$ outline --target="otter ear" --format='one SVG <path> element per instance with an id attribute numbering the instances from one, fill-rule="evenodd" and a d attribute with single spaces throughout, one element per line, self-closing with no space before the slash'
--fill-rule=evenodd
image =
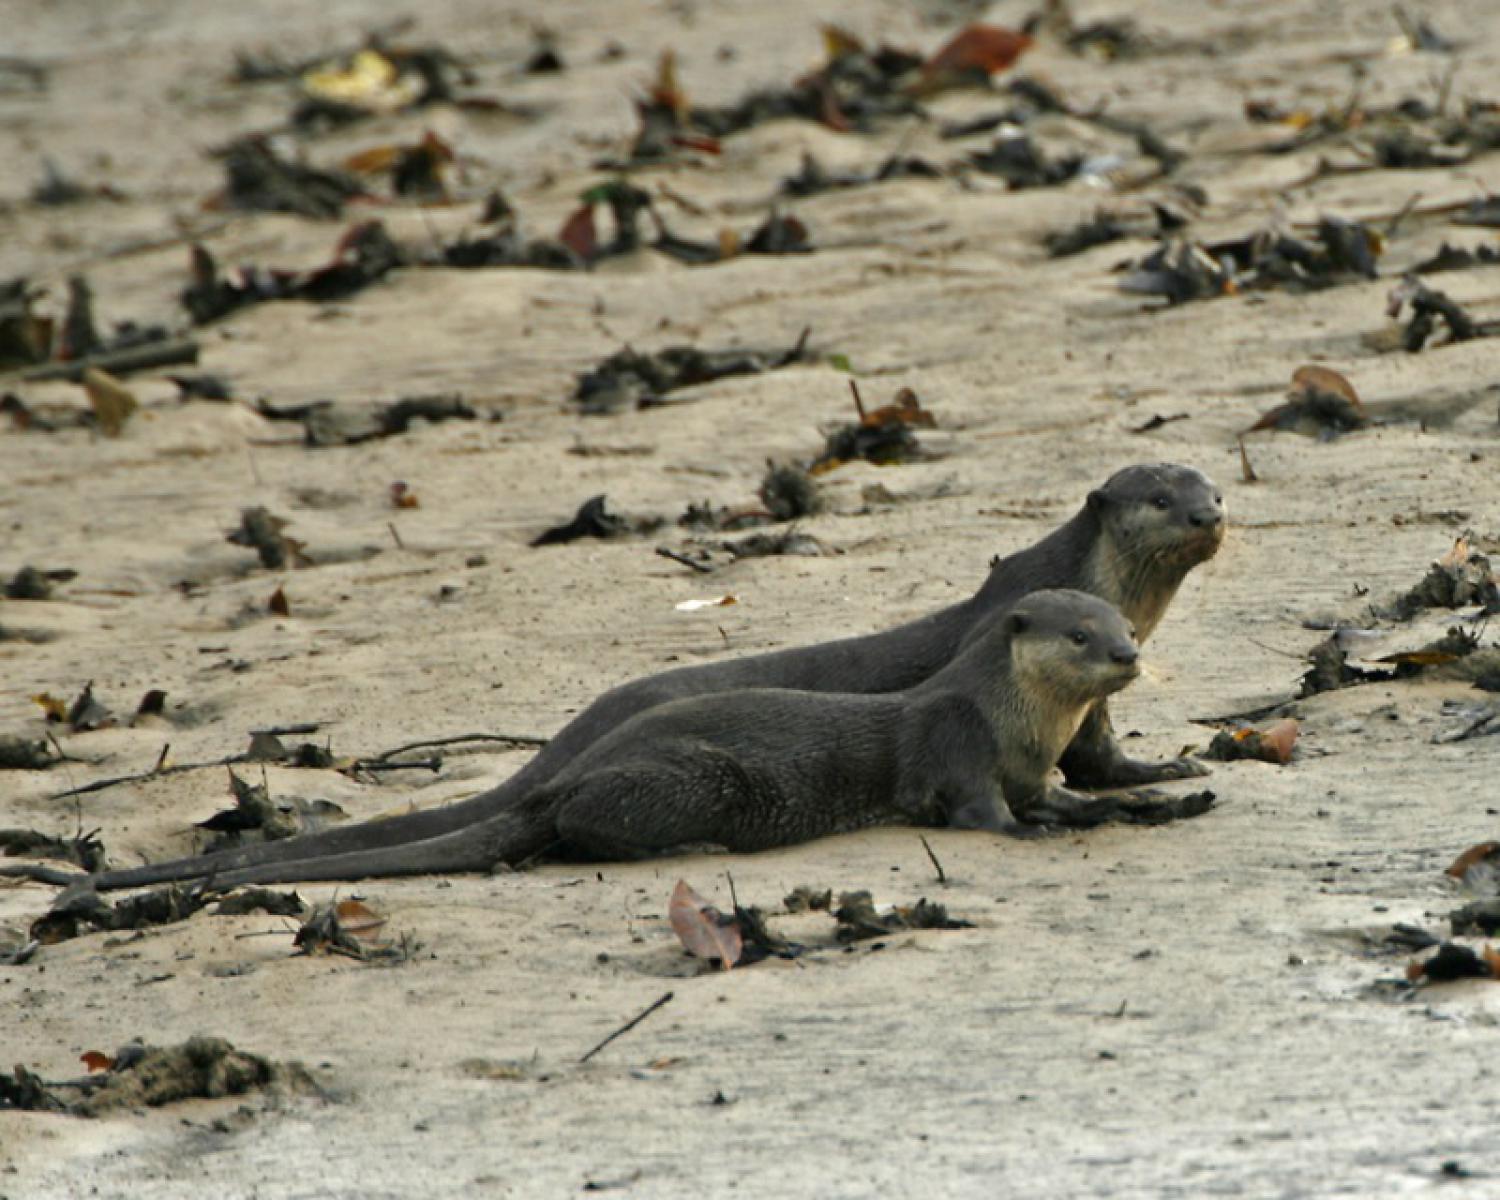
<path id="1" fill-rule="evenodd" d="M 1029 618 L 1024 614 L 1017 612 L 1011 612 L 1005 620 L 1005 631 L 1012 636 L 1025 632 L 1030 626 Z"/>
<path id="2" fill-rule="evenodd" d="M 1103 511 L 1109 504 L 1108 498 L 1102 489 L 1095 489 L 1088 494 L 1087 501 L 1087 508 L 1096 513 Z"/>

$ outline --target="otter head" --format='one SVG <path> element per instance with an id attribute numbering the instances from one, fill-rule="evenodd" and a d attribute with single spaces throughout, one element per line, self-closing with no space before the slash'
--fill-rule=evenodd
<path id="1" fill-rule="evenodd" d="M 1214 556 L 1223 540 L 1227 513 L 1221 491 L 1207 476 L 1188 466 L 1161 463 L 1137 465 L 1121 470 L 1088 496 L 1088 507 L 1098 524 L 1099 536 L 1089 567 L 1090 589 L 1115 604 L 1136 623 L 1142 641 L 1151 634 L 1186 573 Z"/>
<path id="2" fill-rule="evenodd" d="M 1129 684 L 1139 673 L 1139 650 L 1131 623 L 1114 605 L 1095 596 L 1071 589 L 1040 590 L 1026 596 L 1008 611 L 1003 623 L 1009 639 L 1013 675 L 1034 705 L 1070 708 L 1101 699 Z"/>

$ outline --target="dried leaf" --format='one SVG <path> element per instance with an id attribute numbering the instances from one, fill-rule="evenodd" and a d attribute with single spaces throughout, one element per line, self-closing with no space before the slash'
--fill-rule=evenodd
<path id="1" fill-rule="evenodd" d="M 1295 719 L 1286 718 L 1263 730 L 1248 727 L 1218 732 L 1204 753 L 1204 757 L 1218 761 L 1252 760 L 1284 765 L 1291 760 L 1300 726 Z"/>
<path id="2" fill-rule="evenodd" d="M 922 67 L 922 84 L 930 88 L 938 80 L 967 75 L 989 75 L 1008 69 L 1034 42 L 1029 35 L 1004 28 L 976 23 L 964 28 L 927 60 Z"/>
<path id="3" fill-rule="evenodd" d="M 403 147 L 396 144 L 388 144 L 370 148 L 352 155 L 343 162 L 344 169 L 361 174 L 379 174 L 391 171 L 403 151 Z"/>
<path id="4" fill-rule="evenodd" d="M 860 425 L 867 429 L 882 429 L 897 425 L 913 428 L 936 428 L 936 420 L 932 413 L 922 408 L 920 401 L 911 387 L 903 387 L 896 395 L 892 403 L 867 412 L 860 411 Z"/>
<path id="5" fill-rule="evenodd" d="M 733 917 L 726 917 L 710 905 L 683 880 L 679 880 L 672 894 L 669 905 L 669 922 L 685 949 L 692 955 L 709 960 L 717 959 L 723 970 L 728 971 L 740 959 L 743 949 L 741 933 Z"/>
<path id="6" fill-rule="evenodd" d="M 569 216 L 560 230 L 557 240 L 584 261 L 592 260 L 598 252 L 598 241 L 591 202 L 585 202 L 582 206 Z"/>
<path id="7" fill-rule="evenodd" d="M 278 586 L 267 602 L 267 609 L 273 614 L 283 617 L 289 617 L 289 603 L 282 586 Z"/>
<path id="8" fill-rule="evenodd" d="M 66 720 L 68 706 L 65 702 L 47 692 L 32 695 L 30 699 L 44 710 L 46 721 L 54 723 L 60 723 Z"/>
<path id="9" fill-rule="evenodd" d="M 1421 649 L 1416 650 L 1397 652 L 1373 660 L 1385 664 L 1421 667 L 1441 665 L 1457 661 L 1461 656 L 1451 652 L 1433 649 Z"/>
<path id="10" fill-rule="evenodd" d="M 360 900 L 351 898 L 338 902 L 335 907 L 335 912 L 345 932 L 362 941 L 374 941 L 387 922 L 388 918 L 372 909 Z"/>
<path id="11" fill-rule="evenodd" d="M 830 63 L 851 54 L 862 54 L 866 50 L 863 44 L 856 36 L 840 26 L 825 23 L 821 28 L 826 58 Z"/>
<path id="12" fill-rule="evenodd" d="M 1262 746 L 1275 755 L 1275 761 L 1283 765 L 1290 762 L 1299 732 L 1299 722 L 1293 718 L 1284 718 L 1260 733 Z"/>
<path id="13" fill-rule="evenodd" d="M 115 1057 L 100 1052 L 91 1050 L 79 1055 L 90 1074 L 112 1070 L 115 1064 Z"/>
<path id="14" fill-rule="evenodd" d="M 412 509 L 420 507 L 420 502 L 416 493 L 403 481 L 397 481 L 390 485 L 389 494 L 393 506 L 400 509 Z"/>
<path id="15" fill-rule="evenodd" d="M 1340 373 L 1329 368 L 1316 365 L 1304 365 L 1295 370 L 1292 377 L 1292 390 L 1305 393 L 1316 392 L 1330 393 L 1346 399 L 1356 411 L 1363 412 L 1363 405 L 1352 383 Z"/>
<path id="16" fill-rule="evenodd" d="M 657 74 L 648 91 L 648 103 L 670 110 L 681 119 L 688 113 L 689 103 L 680 85 L 676 70 L 675 52 L 670 49 L 662 50 L 658 63 Z"/>
<path id="17" fill-rule="evenodd" d="M 414 103 L 421 98 L 426 86 L 419 71 L 403 74 L 392 60 L 376 50 L 366 49 L 357 53 L 345 64 L 324 67 L 307 72 L 301 79 L 303 90 L 317 99 L 353 106 L 371 112 L 393 112 Z"/>
<path id="18" fill-rule="evenodd" d="M 1493 857 L 1500 857 L 1500 842 L 1488 841 L 1468 848 L 1458 856 L 1446 870 L 1445 874 L 1462 881 L 1473 867 Z"/>
<path id="19" fill-rule="evenodd" d="M 135 397 L 118 379 L 104 371 L 90 367 L 83 372 L 82 382 L 100 431 L 107 437 L 118 437 L 127 420 L 138 407 Z"/>

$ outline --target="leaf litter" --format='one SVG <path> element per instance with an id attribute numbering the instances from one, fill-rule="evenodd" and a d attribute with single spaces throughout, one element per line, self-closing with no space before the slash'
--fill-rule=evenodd
<path id="1" fill-rule="evenodd" d="M 135 1040 L 108 1056 L 92 1051 L 82 1056 L 89 1073 L 80 1079 L 49 1082 L 19 1064 L 12 1073 L 0 1072 L 0 1108 L 60 1113 L 80 1117 L 98 1117 L 145 1107 L 159 1107 L 190 1099 L 217 1099 L 263 1092 L 274 1098 L 306 1095 L 327 1096 L 305 1067 L 296 1062 L 277 1063 L 257 1055 L 239 1051 L 227 1040 L 199 1035 L 173 1047 L 155 1047 Z"/>
<path id="2" fill-rule="evenodd" d="M 794 958 L 816 948 L 785 940 L 768 928 L 765 914 L 759 908 L 741 906 L 735 897 L 731 913 L 723 913 L 697 893 L 685 880 L 679 880 L 669 901 L 669 923 L 687 953 L 726 971 L 737 965 L 749 965 L 769 957 Z M 915 930 L 973 928 L 972 923 L 952 918 L 944 905 L 922 899 L 911 905 L 877 909 L 868 891 L 841 892 L 835 901 L 831 890 L 803 886 L 786 895 L 782 905 L 788 915 L 823 912 L 835 921 L 832 943 L 847 946 L 856 941 L 875 939 Z M 733 878 L 728 880 L 733 897 Z"/>
<path id="3" fill-rule="evenodd" d="M 824 64 L 786 86 L 756 90 L 731 105 L 710 108 L 691 105 L 678 80 L 675 54 L 668 49 L 660 58 L 656 76 L 637 106 L 639 125 L 625 161 L 634 165 L 670 162 L 686 154 L 718 154 L 720 140 L 764 122 L 789 118 L 815 122 L 839 132 L 870 132 L 892 118 L 922 114 L 921 98 L 949 88 L 986 84 L 991 76 L 1007 69 L 1033 44 L 1030 36 L 995 26 L 968 25 L 930 56 L 885 45 L 870 47 L 848 31 L 832 25 L 823 26 Z"/>
<path id="4" fill-rule="evenodd" d="M 651 353 L 641 353 L 628 345 L 577 378 L 573 400 L 584 415 L 603 415 L 636 408 L 648 408 L 674 402 L 665 398 L 674 391 L 719 379 L 776 370 L 807 360 L 810 329 L 804 329 L 795 343 L 786 350 L 703 350 L 690 346 L 673 346 Z"/>

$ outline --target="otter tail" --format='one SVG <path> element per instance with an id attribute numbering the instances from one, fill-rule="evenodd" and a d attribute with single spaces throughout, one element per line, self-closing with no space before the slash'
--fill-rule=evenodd
<path id="1" fill-rule="evenodd" d="M 63 887 L 87 880 L 95 891 L 105 891 L 211 877 L 223 879 L 237 873 L 265 868 L 295 869 L 297 864 L 323 862 L 435 842 L 503 816 L 530 789 L 530 764 L 510 779 L 483 794 L 450 805 L 239 848 L 88 875 L 34 863 L 0 866 L 0 877 L 24 878 Z M 275 881 L 344 877 L 281 873 Z M 473 869 L 456 863 L 445 869 L 458 870 Z"/>
<path id="2" fill-rule="evenodd" d="M 81 890 L 104 891 L 191 878 L 219 891 L 241 886 L 297 882 L 342 881 L 421 874 L 487 871 L 500 864 L 518 864 L 538 855 L 557 840 L 550 801 L 536 803 L 522 802 L 486 819 L 471 822 L 458 829 L 427 839 L 285 861 L 245 865 L 232 863 L 233 854 L 212 855 L 133 869 L 88 875 L 32 864 L 0 868 L 0 875 L 24 877 Z"/>

